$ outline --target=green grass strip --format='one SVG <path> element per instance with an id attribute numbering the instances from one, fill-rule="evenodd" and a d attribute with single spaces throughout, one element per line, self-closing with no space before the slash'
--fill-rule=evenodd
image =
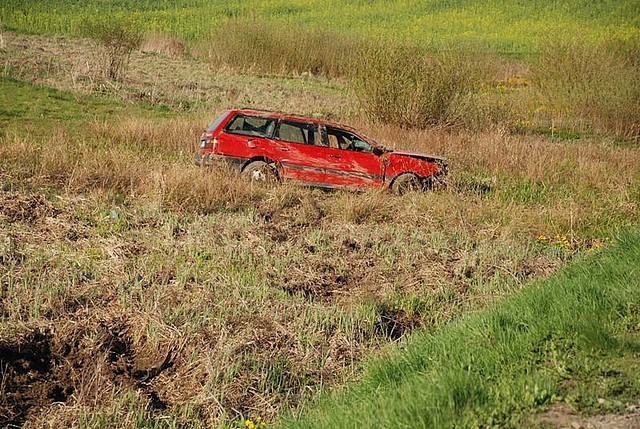
<path id="1" fill-rule="evenodd" d="M 0 128 L 8 124 L 16 123 L 23 127 L 27 124 L 45 126 L 49 125 L 53 122 L 81 121 L 83 126 L 88 119 L 105 119 L 115 117 L 128 117 L 133 115 L 143 117 L 167 115 L 166 111 L 162 107 L 139 104 L 126 103 L 104 97 L 80 94 L 32 84 L 28 82 L 6 77 L 0 77 Z"/>
<path id="2" fill-rule="evenodd" d="M 640 231 L 623 233 L 611 248 L 589 257 L 565 269 L 549 280 L 534 284 L 482 313 L 465 317 L 432 334 L 418 334 L 388 357 L 369 363 L 361 382 L 324 397 L 311 408 L 303 410 L 302 416 L 285 419 L 280 426 L 291 428 L 351 428 L 526 427 L 540 426 L 530 415 L 554 403 L 563 402 L 582 413 L 624 413 L 626 402 L 637 402 L 640 397 L 640 266 Z"/>

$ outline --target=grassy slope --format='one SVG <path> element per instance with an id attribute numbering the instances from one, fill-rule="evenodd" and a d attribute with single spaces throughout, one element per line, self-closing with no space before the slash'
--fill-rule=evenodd
<path id="1" fill-rule="evenodd" d="M 202 0 L 153 2 L 129 1 L 107 2 L 95 0 L 81 3 L 63 0 L 45 2 L 9 0 L 0 9 L 0 19 L 8 29 L 29 32 L 77 33 L 83 22 L 105 14 L 132 16 L 140 22 L 145 31 L 167 33 L 192 40 L 201 38 L 216 29 L 216 24 L 237 16 L 256 17 L 309 27 L 328 26 L 339 31 L 370 36 L 397 37 L 437 44 L 455 39 L 483 41 L 505 52 L 518 53 L 528 52 L 535 49 L 540 39 L 552 34 L 564 36 L 581 36 L 592 40 L 615 32 L 618 36 L 627 37 L 639 34 L 640 7 L 637 2 L 614 0 L 596 3 L 580 0 L 557 2 L 542 1 L 509 3 L 488 0 L 426 1 L 400 1 L 342 2 L 335 0 L 324 0 L 321 4 L 310 0 L 294 2 L 260 0 L 249 2 L 206 1 Z"/>
<path id="2" fill-rule="evenodd" d="M 462 134 L 399 130 L 393 127 L 371 127 L 373 135 L 408 149 L 441 153 L 455 160 L 450 191 L 391 198 L 384 194 L 325 193 L 287 187 L 252 191 L 229 176 L 205 174 L 191 165 L 191 148 L 206 120 L 181 117 L 181 110 L 150 112 L 129 101 L 113 102 L 4 80 L 0 82 L 3 110 L 12 129 L 0 141 L 0 176 L 3 192 L 0 257 L 5 261 L 3 300 L 2 340 L 13 341 L 13 330 L 80 325 L 86 332 L 85 362 L 100 361 L 88 352 L 105 348 L 100 338 L 102 323 L 129 338 L 139 358 L 151 356 L 149 365 L 163 360 L 165 348 L 178 347 L 173 367 L 150 386 L 170 408 L 163 414 L 150 412 L 144 392 L 112 387 L 106 375 L 100 406 L 94 405 L 94 395 L 77 394 L 64 405 L 58 404 L 30 421 L 68 426 L 82 416 L 86 427 L 132 427 L 134 422 L 200 425 L 222 424 L 242 413 L 259 413 L 272 419 L 282 407 L 296 407 L 300 398 L 348 379 L 364 356 L 378 352 L 382 344 L 419 326 L 434 330 L 452 318 L 519 289 L 528 279 L 550 273 L 557 265 L 602 244 L 601 237 L 638 219 L 638 151 L 604 146 L 601 142 L 564 143 L 520 136 Z M 53 118 L 48 152 L 42 151 L 31 127 L 22 127 L 23 120 L 39 124 L 38 117 Z M 73 345 L 80 330 L 56 329 L 56 342 Z M 568 234 L 571 242 L 536 239 L 539 232 Z M 20 107 L 17 100 L 34 100 L 36 106 Z M 547 347 L 552 354 L 562 343 L 551 342 Z M 306 99 L 299 94 L 289 97 L 304 105 Z M 139 80 L 133 66 L 130 86 Z M 107 420 L 126 414 L 118 424 Z M 279 94 L 282 87 L 267 83 Z M 139 70 L 154 69 L 145 62 Z M 605 385 L 616 386 L 609 376 Z"/>
<path id="3" fill-rule="evenodd" d="M 417 335 L 402 350 L 385 359 L 372 363 L 361 382 L 327 400 L 301 420 L 284 422 L 283 427 L 318 428 L 355 427 L 383 427 L 387 428 L 426 427 L 524 426 L 529 413 L 541 406 L 563 401 L 578 409 L 592 412 L 625 411 L 622 402 L 636 402 L 640 394 L 640 304 L 640 269 L 636 266 L 640 256 L 640 232 L 622 234 L 613 248 L 573 265 L 546 282 L 526 289 L 482 313 L 464 318 L 445 327 L 433 335 Z"/>
<path id="4" fill-rule="evenodd" d="M 51 88 L 34 86 L 23 81 L 0 77 L 0 125 L 6 126 L 11 124 L 20 126 L 35 125 L 42 127 L 61 121 L 85 121 L 93 119 L 100 120 L 106 118 L 120 117 L 129 115 L 148 116 L 150 111 L 155 110 L 157 117 L 160 110 L 149 106 L 118 103 L 108 99 L 84 95 L 84 96 L 68 91 L 62 91 Z"/>

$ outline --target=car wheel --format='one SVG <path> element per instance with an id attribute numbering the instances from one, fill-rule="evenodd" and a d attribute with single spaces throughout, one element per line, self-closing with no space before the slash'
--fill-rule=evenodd
<path id="1" fill-rule="evenodd" d="M 246 166 L 242 171 L 242 176 L 252 182 L 265 182 L 272 183 L 278 181 L 277 171 L 273 164 L 269 164 L 263 161 L 253 161 Z"/>
<path id="2" fill-rule="evenodd" d="M 394 180 L 391 185 L 391 190 L 397 195 L 402 195 L 408 192 L 413 191 L 422 190 L 423 186 L 422 182 L 419 177 L 414 174 L 410 173 L 403 173 Z"/>

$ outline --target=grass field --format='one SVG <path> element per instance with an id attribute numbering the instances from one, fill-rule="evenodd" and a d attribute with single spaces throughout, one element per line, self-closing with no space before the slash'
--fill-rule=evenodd
<path id="1" fill-rule="evenodd" d="M 235 73 L 294 76 L 309 75 L 345 79 L 350 92 L 360 101 L 357 107 L 372 120 L 406 127 L 455 126 L 478 129 L 505 127 L 526 132 L 577 135 L 597 133 L 622 141 L 637 141 L 640 135 L 640 21 L 640 4 L 624 1 L 589 2 L 583 1 L 551 2 L 543 1 L 511 3 L 478 0 L 442 2 L 322 2 L 210 2 L 64 2 L 10 1 L 0 8 L 2 27 L 17 32 L 81 36 L 99 39 L 95 28 L 109 28 L 117 34 L 127 31 L 146 40 L 145 48 L 174 53 L 208 63 L 212 70 Z"/>
<path id="2" fill-rule="evenodd" d="M 303 419 L 283 423 L 281 427 L 293 428 L 380 427 L 390 428 L 481 427 L 553 427 L 557 424 L 564 427 L 633 427 L 640 422 L 640 359 L 640 291 L 637 286 L 640 280 L 637 262 L 640 258 L 640 234 L 634 232 L 622 234 L 613 248 L 594 258 L 589 258 L 562 271 L 547 282 L 532 285 L 481 314 L 463 318 L 433 334 L 417 334 L 396 353 L 372 363 L 358 384 L 342 391 Z M 569 419 L 559 420 L 549 409 L 555 404 L 570 405 Z M 585 411 L 609 415 L 605 418 L 581 419 L 578 414 Z M 625 418 L 611 416 L 636 411 Z"/>
<path id="3" fill-rule="evenodd" d="M 582 414 L 622 413 L 637 402 L 637 352 L 615 341 L 634 329 L 634 291 L 625 289 L 600 301 L 596 286 L 581 289 L 566 276 L 601 278 L 595 267 L 618 257 L 621 271 L 636 235 L 625 235 L 614 251 L 606 250 L 619 231 L 635 227 L 640 216 L 639 83 L 634 2 L 522 3 L 507 9 L 495 2 L 414 3 L 352 2 L 319 9 L 311 3 L 261 2 L 135 2 L 10 2 L 0 5 L 0 361 L 0 424 L 30 427 L 243 427 L 260 417 L 271 426 L 288 413 L 301 413 L 318 394 L 361 379 L 364 363 L 409 349 L 405 359 L 426 376 L 437 376 L 418 353 L 448 342 L 460 344 L 461 326 L 496 340 L 516 338 L 512 321 L 530 316 L 521 308 L 540 298 L 555 306 L 549 288 L 565 289 L 568 304 L 576 290 L 591 294 L 595 320 L 607 320 L 598 349 L 560 329 L 547 338 L 534 337 L 549 327 L 525 320 L 531 334 L 512 350 L 504 343 L 511 367 L 490 373 L 497 384 L 473 388 L 456 371 L 456 362 L 442 377 L 455 381 L 456 398 L 425 391 L 423 400 L 446 402 L 438 418 L 445 427 L 459 410 L 463 427 L 478 423 L 517 424 L 540 407 L 570 406 Z M 242 106 L 282 110 L 350 123 L 389 147 L 447 156 L 452 169 L 447 190 L 395 197 L 384 192 L 328 192 L 291 186 L 251 187 L 229 172 L 196 168 L 191 160 L 204 126 L 223 109 Z M 118 25 L 142 19 L 144 42 L 131 56 L 121 79 L 107 78 L 108 49 L 81 31 L 83 20 L 100 12 Z M 545 46 L 541 27 L 585 32 L 585 39 Z M 401 376 L 392 360 L 368 363 L 362 393 L 372 377 Z M 495 370 L 495 356 L 473 341 L 474 359 Z M 206 45 L 213 39 L 236 47 L 226 59 Z M 586 261 L 550 284 L 540 284 L 568 263 Z M 406 414 L 390 408 L 387 415 L 370 414 L 377 421 L 406 420 Z M 291 49 L 291 38 L 322 53 L 317 57 L 300 56 L 304 49 Z M 278 60 L 265 65 L 253 56 L 264 48 Z M 398 94 L 393 105 L 373 103 L 391 93 Z M 346 400 L 336 405 L 338 422 L 351 418 L 340 412 Z M 546 366 L 541 370 L 528 361 L 537 355 Z M 216 15 L 202 27 L 195 16 Z M 593 380 L 583 391 L 571 383 Z M 341 63 L 342 55 L 351 55 L 357 62 Z M 432 418 L 416 414 L 418 426 Z M 466 318 L 490 306 L 489 314 Z M 543 390 L 526 391 L 539 380 Z M 533 377 L 513 378 L 520 369 Z M 474 38 L 472 53 L 462 42 Z M 318 29 L 318 23 L 327 21 L 334 27 Z M 420 331 L 414 346 L 406 342 Z"/>
<path id="4" fill-rule="evenodd" d="M 99 16 L 130 16 L 146 31 L 174 35 L 190 41 L 206 38 L 227 20 L 246 17 L 271 21 L 307 28 L 335 30 L 342 34 L 355 34 L 366 37 L 380 37 L 416 41 L 436 45 L 456 40 L 479 40 L 505 53 L 516 55 L 528 54 L 536 51 L 540 42 L 551 34 L 563 38 L 581 35 L 591 42 L 612 34 L 624 38 L 639 37 L 640 6 L 634 1 L 606 1 L 594 3 L 587 0 L 519 2 L 515 4 L 489 0 L 417 1 L 413 0 L 390 2 L 382 1 L 352 2 L 346 3 L 334 0 L 289 2 L 285 1 L 260 0 L 251 2 L 227 1 L 92 1 L 79 3 L 65 0 L 42 2 L 38 1 L 8 0 L 0 8 L 0 20 L 7 29 L 14 31 L 78 35 L 83 22 Z"/>

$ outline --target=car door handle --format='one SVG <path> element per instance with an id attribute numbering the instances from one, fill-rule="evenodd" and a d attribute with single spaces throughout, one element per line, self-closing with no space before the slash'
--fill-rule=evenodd
<path id="1" fill-rule="evenodd" d="M 248 147 L 251 148 L 256 148 L 257 146 L 255 141 L 253 140 L 249 140 L 246 142 Z"/>
<path id="2" fill-rule="evenodd" d="M 291 150 L 287 147 L 279 147 L 277 148 L 281 151 L 289 151 Z"/>
<path id="3" fill-rule="evenodd" d="M 343 158 L 339 155 L 336 155 L 332 154 L 328 156 L 332 158 L 340 159 Z"/>

